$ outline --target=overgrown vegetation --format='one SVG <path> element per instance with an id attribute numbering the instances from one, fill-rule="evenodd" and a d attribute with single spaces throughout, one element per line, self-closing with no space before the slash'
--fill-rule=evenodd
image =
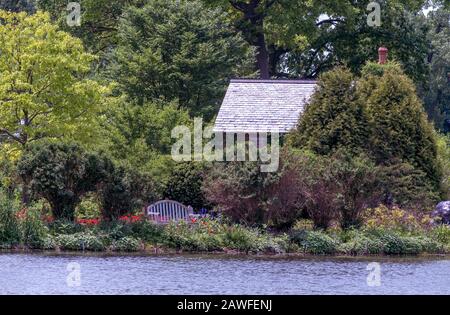
<path id="1" fill-rule="evenodd" d="M 81 0 L 83 26 L 68 28 L 65 22 L 67 0 L 7 0 L 0 4 L 0 35 L 3 44 L 0 56 L 0 248 L 11 248 L 110 251 L 162 250 L 257 253 L 304 253 L 321 255 L 342 254 L 350 255 L 444 253 L 449 251 L 449 227 L 432 222 L 429 213 L 438 201 L 450 198 L 450 141 L 448 136 L 437 132 L 449 131 L 448 38 L 448 6 L 446 1 L 435 1 L 437 8 L 426 17 L 420 14 L 426 0 L 390 1 L 381 3 L 385 21 L 379 28 L 367 28 L 367 2 L 281 1 L 254 0 L 251 5 L 224 0 L 169 1 L 165 0 Z M 232 77 L 291 78 L 318 78 L 317 88 L 298 124 L 284 142 L 278 172 L 262 173 L 259 162 L 201 163 L 175 163 L 170 157 L 173 127 L 181 125 L 191 128 L 193 117 L 202 117 L 207 125 L 213 123 L 228 82 Z M 160 226 L 144 220 L 140 214 L 143 207 L 162 198 L 173 199 L 198 209 L 207 208 L 213 216 L 194 222 Z M 387 45 L 394 60 L 382 65 L 371 62 L 380 44 Z M 321 19 L 325 14 L 342 18 Z"/>

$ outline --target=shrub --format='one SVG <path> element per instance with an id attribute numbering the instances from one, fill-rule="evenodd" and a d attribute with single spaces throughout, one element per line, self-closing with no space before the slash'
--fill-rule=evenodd
<path id="1" fill-rule="evenodd" d="M 164 228 L 160 225 L 153 223 L 148 220 L 141 220 L 130 224 L 133 236 L 137 238 L 141 239 L 147 242 L 157 243 L 162 241 L 162 237 L 164 232 Z"/>
<path id="2" fill-rule="evenodd" d="M 85 226 L 82 225 L 68 220 L 60 219 L 61 220 L 56 220 L 48 224 L 49 229 L 51 234 L 53 235 L 64 234 L 73 234 L 82 232 L 86 230 Z"/>
<path id="3" fill-rule="evenodd" d="M 419 254 L 425 250 L 431 248 L 430 243 L 425 243 L 426 240 L 416 237 L 405 236 L 401 236 L 393 232 L 385 231 L 379 236 L 384 245 L 383 250 L 385 254 L 390 255 L 415 255 Z"/>
<path id="4" fill-rule="evenodd" d="M 239 225 L 234 225 L 226 228 L 224 232 L 223 239 L 225 247 L 242 251 L 246 252 L 253 251 L 258 251 L 261 249 L 259 245 L 257 232 L 243 227 Z"/>
<path id="5" fill-rule="evenodd" d="M 382 184 L 384 197 L 384 203 L 388 205 L 395 205 L 401 208 L 414 209 L 418 210 L 431 209 L 439 200 L 439 193 L 435 191 L 427 177 L 426 173 L 412 166 L 411 164 L 397 160 L 388 161 L 385 165 L 379 167 L 379 177 Z"/>
<path id="6" fill-rule="evenodd" d="M 121 221 L 116 220 L 114 221 L 102 221 L 96 228 L 97 232 L 108 236 L 108 238 L 114 241 L 114 240 L 118 240 L 125 237 L 132 236 L 132 225 Z"/>
<path id="7" fill-rule="evenodd" d="M 77 219 L 95 219 L 100 217 L 101 213 L 98 201 L 98 197 L 93 194 L 89 194 L 82 198 L 81 201 L 78 206 L 77 206 L 75 215 Z"/>
<path id="8" fill-rule="evenodd" d="M 443 195 L 444 199 L 450 200 L 450 134 L 444 135 L 439 133 L 437 138 L 438 154 L 438 159 L 443 171 L 443 174 L 441 182 L 441 190 L 443 191 Z"/>
<path id="9" fill-rule="evenodd" d="M 353 231 L 351 237 L 339 246 L 339 250 L 345 254 L 356 255 L 372 255 L 379 254 L 383 253 L 384 245 L 381 240 L 374 237 L 370 237 L 360 232 Z"/>
<path id="10" fill-rule="evenodd" d="M 95 190 L 97 185 L 105 176 L 103 164 L 105 160 L 96 155 L 90 154 L 86 152 L 77 144 L 53 143 L 46 143 L 29 147 L 22 156 L 18 164 L 18 172 L 26 187 L 30 183 L 34 194 L 47 200 L 51 206 L 53 214 L 56 219 L 67 219 L 73 221 L 76 207 L 80 201 L 81 197 L 87 193 Z"/>
<path id="11" fill-rule="evenodd" d="M 395 184 L 386 186 L 398 202 L 414 204 L 414 201 L 426 196 L 425 202 L 434 200 L 436 194 L 445 183 L 442 179 L 441 165 L 446 163 L 438 155 L 438 148 L 436 136 L 432 126 L 428 121 L 422 105 L 416 94 L 414 83 L 406 76 L 398 64 L 390 63 L 383 65 L 368 63 L 359 78 L 355 79 L 348 70 L 338 68 L 321 76 L 319 80 L 318 87 L 300 120 L 297 128 L 288 137 L 288 143 L 295 148 L 310 150 L 319 155 L 330 156 L 341 150 L 352 156 L 364 153 L 372 159 L 377 166 L 384 165 L 388 166 L 387 173 L 404 172 L 402 177 L 389 176 L 386 184 L 391 178 L 401 184 L 397 190 Z M 395 165 L 389 170 L 389 166 L 404 163 L 400 171 Z M 445 152 L 442 142 L 440 153 Z M 407 191 L 406 195 L 402 196 L 401 191 Z M 415 176 L 410 179 L 409 174 Z M 326 225 L 326 221 L 319 224 Z"/>
<path id="12" fill-rule="evenodd" d="M 105 220 L 113 220 L 118 218 L 133 211 L 141 208 L 157 199 L 154 183 L 152 179 L 148 174 L 140 173 L 134 170 L 121 166 L 117 166 L 111 163 L 108 163 L 108 174 L 98 194 L 101 203 L 102 211 L 102 215 Z"/>
<path id="13" fill-rule="evenodd" d="M 164 234 L 163 239 L 165 244 L 169 247 L 175 248 L 178 250 L 182 249 L 183 250 L 195 250 L 196 246 L 190 237 L 191 233 L 189 226 L 184 223 L 175 224 L 177 223 L 169 223 L 164 230 Z"/>
<path id="14" fill-rule="evenodd" d="M 210 171 L 205 177 L 203 187 L 203 191 L 208 201 L 217 206 L 218 210 L 229 218 L 234 222 L 249 225 L 261 225 L 267 222 L 267 201 L 270 197 L 268 193 L 270 186 L 279 180 L 279 173 L 267 173 L 261 172 L 259 163 L 253 162 L 231 162 L 229 163 L 218 163 L 213 166 Z"/>
<path id="15" fill-rule="evenodd" d="M 446 225 L 440 225 L 432 229 L 431 234 L 431 238 L 443 244 L 450 244 L 450 226 Z"/>
<path id="16" fill-rule="evenodd" d="M 79 233 L 67 235 L 58 235 L 55 240 L 61 249 L 66 250 L 70 250 L 77 251 L 81 250 L 94 251 L 101 251 L 106 249 L 106 247 L 103 243 L 101 239 L 97 236 L 91 233 Z"/>
<path id="17" fill-rule="evenodd" d="M 288 143 L 292 146 L 297 148 L 306 149 L 321 155 L 329 155 L 343 148 L 354 153 L 358 152 L 367 147 L 370 132 L 367 127 L 367 123 L 368 119 L 362 102 L 357 99 L 354 82 L 355 78 L 348 69 L 337 67 L 334 70 L 324 73 L 319 77 L 317 90 L 312 96 L 310 101 L 301 117 L 297 129 L 292 132 L 288 137 Z"/>
<path id="18" fill-rule="evenodd" d="M 164 195 L 165 198 L 177 201 L 186 205 L 190 205 L 195 209 L 200 209 L 207 206 L 207 202 L 203 195 L 203 193 L 201 189 L 203 184 L 203 176 L 205 169 L 201 163 L 193 162 L 184 162 L 175 164 L 170 173 L 169 178 L 166 184 Z"/>
<path id="19" fill-rule="evenodd" d="M 30 208 L 26 213 L 26 215 L 21 225 L 22 229 L 23 241 L 24 245 L 30 248 L 34 248 L 38 249 L 47 247 L 48 229 L 44 224 L 40 218 L 40 214 L 35 208 Z"/>
<path id="20" fill-rule="evenodd" d="M 372 209 L 367 209 L 363 216 L 364 218 L 364 229 L 378 229 L 391 230 L 401 232 L 405 232 L 414 233 L 423 231 L 431 227 L 431 223 L 432 221 L 429 215 L 419 212 L 408 211 L 395 207 L 380 206 Z"/>
<path id="21" fill-rule="evenodd" d="M 380 184 L 376 174 L 377 170 L 371 161 L 364 156 L 354 157 L 342 152 L 337 152 L 329 157 L 323 157 L 304 152 L 295 152 L 288 156 L 292 164 L 296 164 L 294 176 L 298 178 L 296 187 L 300 192 L 306 209 L 316 228 L 327 229 L 334 220 L 338 220 L 343 228 L 347 228 L 360 225 L 362 211 L 370 206 L 377 205 L 381 198 Z"/>
<path id="22" fill-rule="evenodd" d="M 15 245 L 20 243 L 21 239 L 21 233 L 18 220 L 16 216 L 15 210 L 15 205 L 13 200 L 7 197 L 2 193 L 0 193 L 0 244 Z"/>
<path id="23" fill-rule="evenodd" d="M 334 254 L 337 250 L 338 242 L 325 233 L 318 231 L 309 231 L 302 230 L 298 231 L 293 231 L 291 235 L 291 241 L 299 245 L 303 250 L 305 252 L 312 254 L 322 255 L 329 254 Z"/>
<path id="24" fill-rule="evenodd" d="M 216 205 L 218 210 L 234 222 L 252 226 L 256 225 L 260 226 L 267 225 L 278 230 L 284 230 L 289 228 L 301 217 L 302 209 L 301 195 L 297 184 L 298 178 L 293 168 L 298 165 L 290 163 L 287 159 L 281 163 L 279 172 L 267 173 L 261 172 L 259 163 L 248 163 L 234 162 L 223 165 L 223 163 L 215 165 L 207 175 L 204 181 L 203 190 L 206 197 L 212 204 Z"/>
<path id="25" fill-rule="evenodd" d="M 130 252 L 137 251 L 141 248 L 140 243 L 136 238 L 130 237 L 125 237 L 120 239 L 113 242 L 112 247 L 113 245 L 113 250 L 117 251 L 126 252 Z"/>

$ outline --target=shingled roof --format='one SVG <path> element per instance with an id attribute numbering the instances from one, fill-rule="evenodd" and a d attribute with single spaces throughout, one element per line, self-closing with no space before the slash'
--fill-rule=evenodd
<path id="1" fill-rule="evenodd" d="M 313 92 L 316 86 L 316 81 L 294 80 L 256 80 L 240 79 L 231 81 L 216 120 L 214 128 L 214 132 L 232 132 L 236 133 L 263 132 L 277 131 L 281 133 L 285 133 L 296 127 L 300 115 L 303 111 Z"/>

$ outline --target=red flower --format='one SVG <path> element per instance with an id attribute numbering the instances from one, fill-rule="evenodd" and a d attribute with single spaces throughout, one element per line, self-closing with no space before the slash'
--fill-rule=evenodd
<path id="1" fill-rule="evenodd" d="M 78 219 L 77 222 L 78 223 L 82 225 L 87 225 L 89 226 L 94 225 L 98 225 L 100 223 L 100 219 L 96 218 L 94 219 Z"/>

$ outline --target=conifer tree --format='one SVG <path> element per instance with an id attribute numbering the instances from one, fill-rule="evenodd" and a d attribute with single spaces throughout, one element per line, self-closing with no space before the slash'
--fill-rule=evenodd
<path id="1" fill-rule="evenodd" d="M 310 103 L 303 114 L 299 123 L 298 129 L 288 137 L 288 142 L 295 146 L 310 150 L 316 153 L 324 155 L 330 154 L 343 147 L 355 154 L 365 148 L 369 137 L 369 131 L 367 127 L 367 119 L 362 103 L 355 96 L 354 77 L 348 69 L 340 67 L 322 75 L 319 80 L 317 90 L 313 95 Z"/>

